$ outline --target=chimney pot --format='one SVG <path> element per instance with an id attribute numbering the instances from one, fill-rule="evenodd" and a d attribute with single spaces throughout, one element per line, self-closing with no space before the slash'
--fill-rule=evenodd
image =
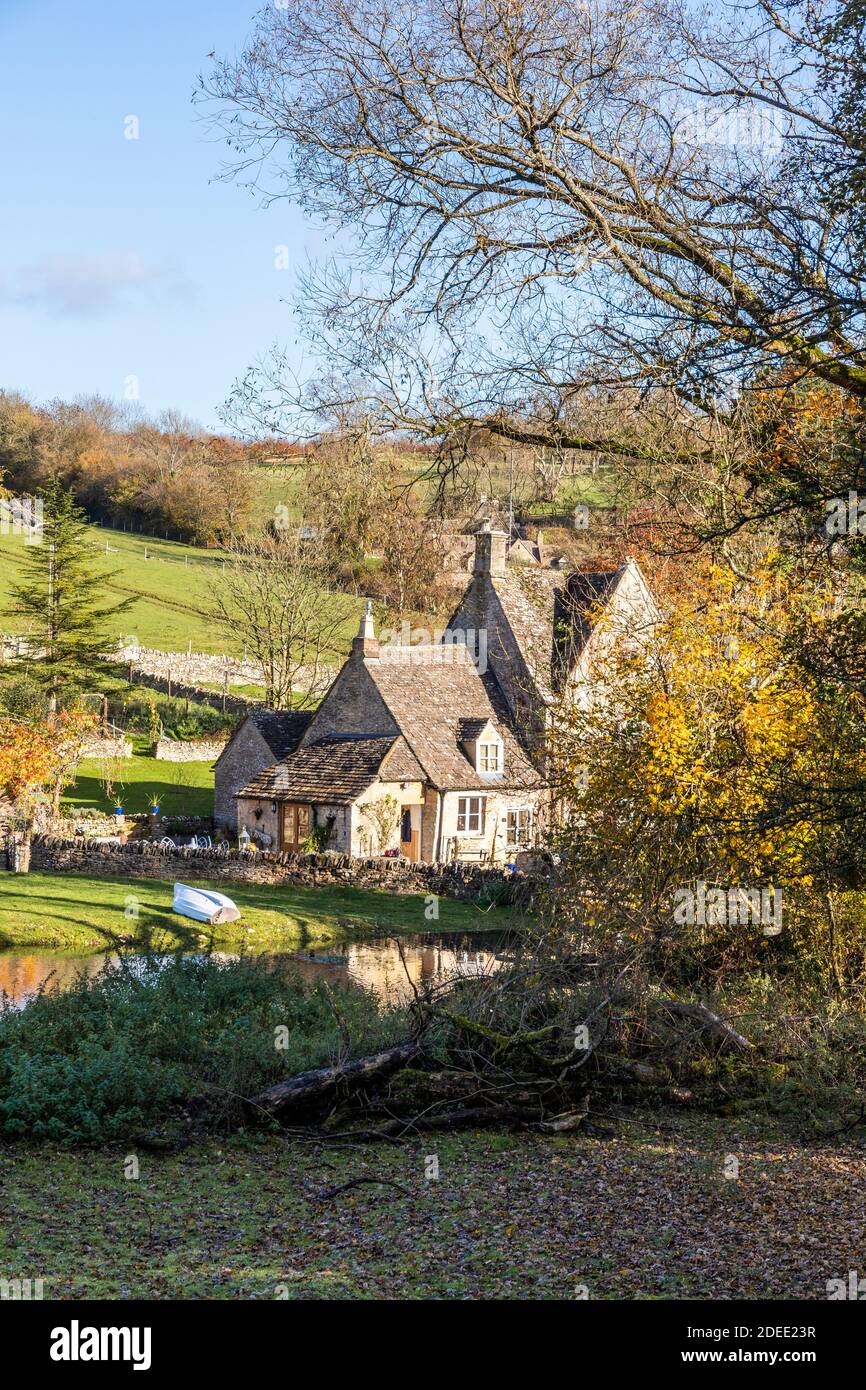
<path id="1" fill-rule="evenodd" d="M 507 536 L 505 532 L 488 527 L 476 534 L 475 564 L 474 569 L 476 574 L 488 574 L 494 577 L 505 576 L 506 570 Z"/>
<path id="2" fill-rule="evenodd" d="M 376 637 L 372 612 L 372 600 L 367 599 L 359 628 L 358 634 L 353 640 L 353 653 L 364 659 L 379 658 L 379 643 Z"/>

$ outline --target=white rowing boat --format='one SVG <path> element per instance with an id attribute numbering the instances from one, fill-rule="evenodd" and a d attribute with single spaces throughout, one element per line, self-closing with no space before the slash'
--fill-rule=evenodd
<path id="1" fill-rule="evenodd" d="M 212 890 L 176 883 L 174 887 L 173 912 L 210 924 L 224 923 L 239 920 L 241 912 L 228 896 Z"/>

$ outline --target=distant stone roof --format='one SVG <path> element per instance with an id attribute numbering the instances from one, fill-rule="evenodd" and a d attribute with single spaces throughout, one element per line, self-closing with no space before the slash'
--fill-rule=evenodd
<path id="1" fill-rule="evenodd" d="M 354 737 L 330 739 L 307 745 L 262 772 L 236 795 L 244 799 L 294 800 L 327 804 L 351 804 L 376 781 L 424 781 L 424 772 L 401 736 L 388 735 L 383 737 Z"/>
<path id="2" fill-rule="evenodd" d="M 538 786 L 539 778 L 509 724 L 506 707 L 492 673 L 479 674 L 467 648 L 459 643 L 445 646 L 431 645 L 392 649 L 383 646 L 380 660 L 366 661 L 365 666 L 396 723 L 431 784 L 441 790 L 474 789 L 490 785 L 490 779 L 478 773 L 463 748 L 467 720 L 482 725 L 490 720 L 501 734 L 504 745 L 504 771 L 499 784 L 505 787 Z"/>

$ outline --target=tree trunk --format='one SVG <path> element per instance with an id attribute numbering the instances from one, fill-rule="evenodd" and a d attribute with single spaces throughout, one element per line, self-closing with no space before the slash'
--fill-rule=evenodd
<path id="1" fill-rule="evenodd" d="M 31 846 L 31 831 L 29 827 L 15 837 L 14 865 L 16 873 L 28 873 L 30 868 Z"/>
<path id="2" fill-rule="evenodd" d="M 418 1055 L 420 1048 L 416 1040 L 373 1055 L 349 1062 L 341 1066 L 322 1068 L 304 1072 L 274 1086 L 250 1100 L 248 1104 L 256 1110 L 274 1115 L 289 1107 L 300 1106 L 323 1099 L 340 1083 L 357 1085 L 382 1076 L 406 1064 Z"/>

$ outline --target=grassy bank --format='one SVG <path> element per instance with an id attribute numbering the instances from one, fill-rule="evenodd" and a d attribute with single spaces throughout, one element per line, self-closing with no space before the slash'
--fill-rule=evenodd
<path id="1" fill-rule="evenodd" d="M 618 1124 L 611 1140 L 471 1133 L 349 1151 L 276 1136 L 210 1141 L 170 1156 L 139 1152 L 140 1180 L 124 1179 L 126 1149 L 72 1154 L 46 1146 L 10 1145 L 0 1166 L 0 1274 L 45 1279 L 44 1298 L 386 1299 L 403 1298 L 568 1298 L 617 1299 L 720 1298 L 827 1299 L 826 1282 L 862 1265 L 862 1187 L 866 1165 L 856 1146 L 800 1150 L 781 1135 L 757 1133 L 725 1120 L 662 1114 Z M 327 1189 L 366 1175 L 400 1187 L 371 1183 L 325 1198 Z M 723 1159 L 732 1152 L 741 1159 L 738 1181 L 723 1180 Z M 425 1181 L 425 1159 L 436 1152 L 440 1178 Z"/>
<path id="2" fill-rule="evenodd" d="M 211 928 L 172 913 L 173 880 L 71 875 L 38 872 L 22 875 L 0 872 L 0 948 L 40 946 L 71 951 L 103 950 L 117 942 L 159 950 L 194 949 L 205 939 L 224 949 L 276 950 L 299 949 L 354 937 L 429 930 L 460 931 L 500 925 L 505 913 L 483 913 L 472 905 L 441 898 L 437 922 L 425 919 L 425 897 L 339 887 L 306 888 L 236 883 L 226 880 L 202 883 L 230 895 L 242 912 L 240 921 Z M 183 864 L 177 863 L 177 877 L 183 880 Z"/>

